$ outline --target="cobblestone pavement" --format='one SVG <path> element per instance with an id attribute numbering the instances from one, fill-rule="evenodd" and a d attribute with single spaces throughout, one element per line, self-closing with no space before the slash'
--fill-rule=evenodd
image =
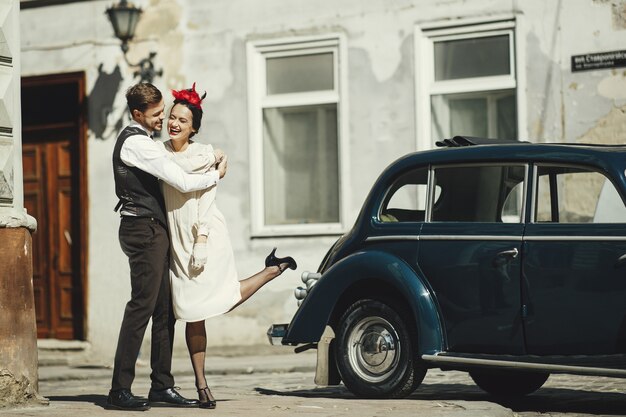
<path id="1" fill-rule="evenodd" d="M 525 399 L 511 403 L 499 403 L 476 387 L 466 373 L 430 370 L 422 385 L 409 398 L 398 400 L 363 400 L 355 398 L 343 386 L 323 388 L 314 386 L 312 368 L 314 356 L 306 356 L 304 362 L 295 363 L 290 356 L 239 358 L 230 362 L 225 358 L 218 364 L 216 359 L 207 361 L 210 387 L 218 400 L 217 410 L 182 409 L 155 406 L 144 414 L 103 410 L 110 381 L 110 368 L 75 367 L 71 369 L 41 370 L 40 393 L 49 399 L 50 405 L 0 411 L 0 417 L 9 416 L 86 417 L 133 415 L 158 416 L 192 416 L 209 414 L 223 416 L 252 415 L 256 417 L 311 416 L 338 416 L 357 417 L 380 416 L 520 416 L 626 416 L 626 380 L 606 378 L 553 375 L 542 389 Z M 181 394 L 195 398 L 193 379 L 185 361 L 174 365 Z M 149 386 L 146 368 L 140 370 L 132 390 L 139 395 L 147 395 Z"/>

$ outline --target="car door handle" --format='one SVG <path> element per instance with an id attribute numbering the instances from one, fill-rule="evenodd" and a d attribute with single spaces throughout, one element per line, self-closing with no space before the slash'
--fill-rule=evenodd
<path id="1" fill-rule="evenodd" d="M 517 248 L 511 248 L 513 249 L 503 251 L 498 253 L 497 256 L 498 257 L 506 257 L 515 258 L 518 256 L 519 252 Z"/>
<path id="2" fill-rule="evenodd" d="M 517 248 L 513 248 L 511 249 L 499 252 L 494 258 L 492 262 L 493 267 L 499 268 L 503 266 L 513 259 L 517 257 L 519 252 Z"/>

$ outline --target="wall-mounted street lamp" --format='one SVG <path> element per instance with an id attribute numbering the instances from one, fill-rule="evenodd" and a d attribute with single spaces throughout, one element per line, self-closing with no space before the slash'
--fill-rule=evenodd
<path id="1" fill-rule="evenodd" d="M 156 70 L 153 62 L 156 52 L 150 52 L 147 58 L 141 60 L 135 64 L 129 62 L 127 56 L 127 52 L 129 48 L 128 42 L 134 38 L 136 26 L 143 10 L 124 0 L 121 0 L 118 4 L 114 4 L 105 11 L 113 27 L 115 35 L 122 43 L 121 48 L 123 52 L 126 63 L 131 67 L 138 67 L 138 70 L 134 72 L 134 76 L 140 78 L 140 82 L 147 82 L 151 83 L 156 76 L 162 76 L 163 72 L 162 69 Z"/>

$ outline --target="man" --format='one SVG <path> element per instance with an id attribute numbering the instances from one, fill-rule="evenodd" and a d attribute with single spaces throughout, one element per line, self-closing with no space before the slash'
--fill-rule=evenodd
<path id="1" fill-rule="evenodd" d="M 164 181 L 183 192 L 201 190 L 216 184 L 226 173 L 226 157 L 219 163 L 216 170 L 203 174 L 187 174 L 174 162 L 170 160 L 164 148 L 152 139 L 153 132 L 162 130 L 164 115 L 164 102 L 160 91 L 150 83 L 140 83 L 128 89 L 126 97 L 132 120 L 119 134 L 113 152 L 113 165 L 116 193 L 119 199 L 116 209 L 120 208 L 121 220 L 119 238 L 122 249 L 129 259 L 131 280 L 131 298 L 126 306 L 117 345 L 111 389 L 107 401 L 107 408 L 130 410 L 148 410 L 151 402 L 164 402 L 179 406 L 198 406 L 198 401 L 184 398 L 173 388 L 174 380 L 171 374 L 171 363 L 175 320 L 171 308 L 168 260 L 169 243 L 164 202 L 158 180 Z M 135 365 L 147 325 L 152 317 L 151 364 L 151 388 L 147 400 L 133 395 L 130 389 L 135 375 Z"/>

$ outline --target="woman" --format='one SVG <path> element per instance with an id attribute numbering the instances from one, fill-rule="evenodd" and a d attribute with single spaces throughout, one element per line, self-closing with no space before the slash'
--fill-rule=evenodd
<path id="1" fill-rule="evenodd" d="M 195 375 L 195 381 L 199 394 L 200 408 L 215 408 L 216 403 L 207 384 L 204 372 L 206 344 L 205 319 L 225 313 L 242 303 L 268 282 L 279 275 L 287 268 L 295 269 L 297 265 L 292 257 L 276 258 L 274 249 L 265 260 L 265 269 L 239 282 L 235 266 L 233 254 L 224 217 L 215 204 L 216 186 L 200 192 L 183 193 L 163 182 L 162 189 L 167 211 L 171 243 L 170 275 L 174 313 L 177 319 L 186 322 L 186 341 Z M 225 173 L 227 158 L 222 151 L 190 140 L 199 130 L 202 116 L 201 97 L 195 92 L 195 82 L 191 89 L 171 92 L 175 99 L 170 113 L 167 127 L 170 138 L 164 145 L 176 162 L 188 171 L 200 172 L 217 169 Z"/>

